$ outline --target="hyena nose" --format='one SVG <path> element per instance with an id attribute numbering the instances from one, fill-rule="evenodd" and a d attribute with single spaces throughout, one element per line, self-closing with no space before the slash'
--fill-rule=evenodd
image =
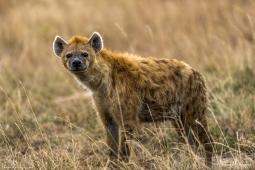
<path id="1" fill-rule="evenodd" d="M 80 60 L 76 59 L 72 62 L 72 65 L 75 67 L 83 65 L 82 64 L 82 62 Z"/>

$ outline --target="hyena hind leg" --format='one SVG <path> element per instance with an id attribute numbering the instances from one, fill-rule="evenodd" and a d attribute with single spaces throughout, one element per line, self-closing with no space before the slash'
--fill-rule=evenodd
<path id="1" fill-rule="evenodd" d="M 184 122 L 178 119 L 173 121 L 172 120 L 172 125 L 173 125 L 177 133 L 182 139 L 183 141 L 188 143 L 193 151 L 193 152 L 197 153 L 197 148 L 199 144 L 190 128 L 190 127 L 185 124 L 184 123 Z"/>
<path id="2" fill-rule="evenodd" d="M 196 123 L 192 125 L 191 128 L 194 133 L 198 138 L 199 141 L 203 146 L 205 150 L 206 158 L 205 157 L 205 162 L 208 167 L 210 167 L 212 166 L 213 148 L 213 143 L 214 141 L 208 129 L 207 121 L 206 120 L 204 116 L 203 119 L 198 119 L 198 120 L 194 122 Z"/>

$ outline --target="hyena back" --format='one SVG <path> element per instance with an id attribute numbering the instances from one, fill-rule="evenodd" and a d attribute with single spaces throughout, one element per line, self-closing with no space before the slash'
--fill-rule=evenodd
<path id="1" fill-rule="evenodd" d="M 179 135 L 187 135 L 189 143 L 193 146 L 199 145 L 196 139 L 203 145 L 206 152 L 206 164 L 211 167 L 213 149 L 212 144 L 213 140 L 209 132 L 205 114 L 208 106 L 207 92 L 203 76 L 197 71 L 184 62 L 173 59 L 142 58 L 138 56 L 127 54 L 113 52 L 104 48 L 101 36 L 96 31 L 89 39 L 84 37 L 74 36 L 67 42 L 58 36 L 54 39 L 53 47 L 55 54 L 61 58 L 64 66 L 82 85 L 92 91 L 95 105 L 101 119 L 105 127 L 107 135 L 107 143 L 109 147 L 109 156 L 114 159 L 119 158 L 126 161 L 128 160 L 130 153 L 128 145 L 125 141 L 132 137 L 132 133 L 136 126 L 140 122 L 152 122 L 170 120 L 176 129 Z M 121 135 L 121 132 L 125 133 Z"/>

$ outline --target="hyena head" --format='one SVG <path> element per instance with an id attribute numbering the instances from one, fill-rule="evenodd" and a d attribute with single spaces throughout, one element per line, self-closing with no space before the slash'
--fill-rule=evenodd
<path id="1" fill-rule="evenodd" d="M 103 46 L 103 42 L 101 37 L 99 33 L 96 32 L 95 31 L 89 39 L 84 37 L 76 36 L 73 37 L 68 41 L 67 42 L 59 36 L 56 36 L 54 41 L 53 44 L 53 50 L 56 55 L 62 58 L 63 65 L 64 65 L 66 69 L 70 71 L 71 73 L 76 74 L 84 72 L 88 70 L 90 66 L 93 62 L 97 53 L 98 53 L 102 50 Z"/>

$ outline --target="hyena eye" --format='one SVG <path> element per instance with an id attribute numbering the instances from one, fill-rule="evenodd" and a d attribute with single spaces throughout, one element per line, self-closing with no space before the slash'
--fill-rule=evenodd
<path id="1" fill-rule="evenodd" d="M 66 56 L 66 58 L 68 58 L 72 57 L 72 54 L 71 53 L 67 53 Z"/>
<path id="2" fill-rule="evenodd" d="M 84 52 L 82 52 L 81 55 L 83 57 L 88 57 L 88 53 Z"/>

